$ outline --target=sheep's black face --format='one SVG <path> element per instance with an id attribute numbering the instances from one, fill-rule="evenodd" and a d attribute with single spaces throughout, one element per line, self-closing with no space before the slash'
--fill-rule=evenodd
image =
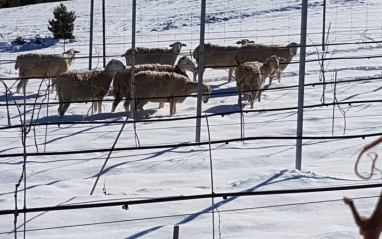
<path id="1" fill-rule="evenodd" d="M 174 50 L 175 51 L 173 52 L 180 53 L 182 46 L 188 46 L 185 44 L 180 42 L 176 42 L 170 45 L 170 48 L 171 46 Z"/>
<path id="2" fill-rule="evenodd" d="M 291 48 L 289 48 L 290 55 L 291 55 L 295 56 L 297 53 L 298 48 L 298 44 L 294 42 L 291 43 L 287 46 Z"/>

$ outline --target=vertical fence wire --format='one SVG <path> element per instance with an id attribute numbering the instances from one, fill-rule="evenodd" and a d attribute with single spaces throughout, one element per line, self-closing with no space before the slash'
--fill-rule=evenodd
<path id="1" fill-rule="evenodd" d="M 207 115 L 205 116 L 206 122 L 208 135 L 209 149 L 210 168 L 211 192 L 212 196 L 214 193 L 213 167 L 212 157 L 211 140 L 210 129 L 208 120 L 208 116 Z M 215 206 L 214 197 L 211 197 L 212 209 L 212 231 L 213 237 L 211 238 L 215 238 L 215 219 L 214 221 L 215 214 L 214 216 Z"/>
<path id="2" fill-rule="evenodd" d="M 24 207 L 22 208 L 26 209 L 27 207 L 26 203 L 27 195 L 27 184 L 26 165 L 27 155 L 26 148 L 26 144 L 27 136 L 26 138 L 27 133 L 26 124 L 26 85 L 25 83 L 23 88 L 24 98 L 24 109 L 23 116 L 22 131 L 23 151 L 24 156 L 23 157 L 23 167 L 24 191 Z M 24 218 L 23 233 L 24 239 L 26 238 L 26 224 L 27 222 L 26 217 L 26 213 L 24 213 L 24 215 L 23 220 Z"/>

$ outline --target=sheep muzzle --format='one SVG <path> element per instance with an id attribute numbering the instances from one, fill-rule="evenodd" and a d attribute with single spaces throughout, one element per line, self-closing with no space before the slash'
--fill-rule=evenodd
<path id="1" fill-rule="evenodd" d="M 210 97 L 209 93 L 208 95 L 203 95 L 202 98 L 203 103 L 208 103 Z"/>

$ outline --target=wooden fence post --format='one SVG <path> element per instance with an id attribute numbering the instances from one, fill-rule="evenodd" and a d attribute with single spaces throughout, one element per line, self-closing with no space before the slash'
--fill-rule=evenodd
<path id="1" fill-rule="evenodd" d="M 175 226 L 174 227 L 173 239 L 179 239 L 179 226 L 177 225 Z"/>

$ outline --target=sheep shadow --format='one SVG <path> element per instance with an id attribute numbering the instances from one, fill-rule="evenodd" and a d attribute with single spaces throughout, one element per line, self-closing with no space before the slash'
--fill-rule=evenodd
<path id="1" fill-rule="evenodd" d="M 214 98 L 219 98 L 233 96 L 238 95 L 238 92 L 236 87 L 220 88 L 223 85 L 228 83 L 223 83 L 220 85 L 211 85 L 210 88 L 211 86 L 212 93 L 210 97 L 211 99 Z"/>
<path id="2" fill-rule="evenodd" d="M 238 97 L 238 92 L 236 87 L 234 86 L 226 88 L 220 88 L 222 84 L 223 85 L 227 84 L 229 82 L 225 82 L 220 85 L 215 85 L 211 86 L 212 92 L 210 99 L 215 99 L 220 98 L 219 103 L 224 103 L 227 98 L 232 97 Z M 235 112 L 240 110 L 240 106 L 236 103 L 234 104 L 221 104 L 213 106 L 205 110 L 204 111 L 204 112 L 209 113 L 219 114 L 220 113 Z M 246 94 L 242 94 L 242 108 L 243 108 L 247 105 L 249 105 L 248 100 L 248 95 Z"/>
<path id="3" fill-rule="evenodd" d="M 178 153 L 182 153 L 175 151 L 179 149 L 178 147 L 173 147 L 171 148 L 160 150 L 154 153 L 149 153 L 145 154 L 145 157 L 140 159 L 134 160 L 124 161 L 120 163 L 115 163 L 103 169 L 102 172 L 98 173 L 88 177 L 83 178 L 86 179 L 90 179 L 95 178 L 98 176 L 103 175 L 116 168 L 120 167 L 124 165 L 127 165 L 133 162 L 142 162 L 151 159 L 156 158 L 167 153 L 171 153 L 173 152 Z M 184 144 L 190 142 L 180 142 Z M 125 159 L 126 155 L 125 155 L 121 157 L 124 157 Z"/>
<path id="4" fill-rule="evenodd" d="M 375 89 L 368 92 L 367 92 L 360 94 L 355 94 L 347 97 L 343 99 L 343 101 L 350 100 L 356 97 L 364 95 L 367 93 L 377 92 L 381 90 L 382 90 L 382 87 L 379 87 Z"/>
<path id="5" fill-rule="evenodd" d="M 224 113 L 235 112 L 240 111 L 240 106 L 239 106 L 236 104 L 228 104 L 226 105 L 217 105 L 209 108 L 205 110 L 204 109 L 204 113 L 217 114 Z M 244 109 L 245 104 L 246 103 L 242 103 L 243 107 Z"/>
<path id="6" fill-rule="evenodd" d="M 33 122 L 38 124 L 45 123 L 52 123 L 60 125 L 62 123 L 68 123 L 85 122 L 102 121 L 106 121 L 108 120 L 113 121 L 117 121 L 122 119 L 127 116 L 132 121 L 130 112 L 120 111 L 122 112 L 109 112 L 97 113 L 85 115 L 74 114 L 70 115 L 68 114 L 61 117 L 57 114 L 57 115 L 44 116 L 37 119 Z M 146 119 L 157 111 L 153 109 L 148 109 L 146 110 L 138 110 L 135 116 L 135 120 L 138 121 L 142 119 Z"/>
<path id="7" fill-rule="evenodd" d="M 11 94 L 6 94 L 0 95 L 0 102 L 7 102 L 11 104 L 16 103 L 13 101 L 19 102 L 24 100 L 24 96 L 21 92 L 21 94 L 16 94 L 18 93 L 14 94 L 13 93 L 13 98 Z M 31 100 L 31 99 L 35 100 L 37 98 L 45 97 L 45 94 L 44 94 L 32 93 L 34 94 L 29 94 L 25 96 L 26 101 L 27 100 Z"/>

